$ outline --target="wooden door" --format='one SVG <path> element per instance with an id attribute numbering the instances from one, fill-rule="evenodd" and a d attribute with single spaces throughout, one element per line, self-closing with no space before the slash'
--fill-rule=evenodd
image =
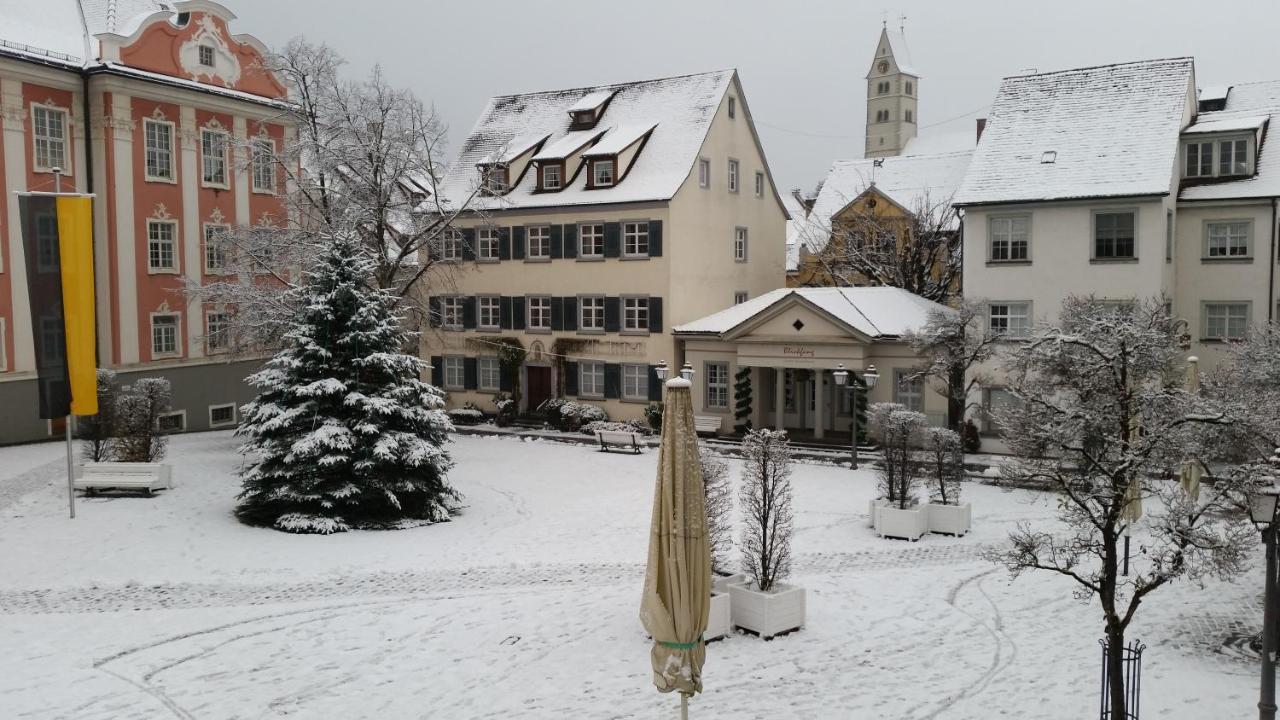
<path id="1" fill-rule="evenodd" d="M 528 366 L 526 369 L 527 377 L 526 408 L 531 411 L 535 411 L 545 401 L 553 397 L 552 390 L 552 368 L 541 366 Z"/>

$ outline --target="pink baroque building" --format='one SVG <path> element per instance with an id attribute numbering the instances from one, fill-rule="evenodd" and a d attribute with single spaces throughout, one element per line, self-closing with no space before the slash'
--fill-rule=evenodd
<path id="1" fill-rule="evenodd" d="M 0 168 L 0 400 L 0 444 L 40 439 L 63 429 L 36 418 L 35 349 L 43 334 L 30 320 L 16 192 L 54 190 L 59 168 L 62 189 L 95 194 L 95 241 L 98 314 L 99 366 L 116 369 L 124 385 L 139 377 L 162 376 L 173 381 L 174 413 L 163 421 L 175 431 L 231 426 L 238 420 L 236 406 L 251 395 L 242 380 L 258 363 L 225 355 L 227 308 L 186 302 L 180 291 L 185 281 L 208 282 L 220 273 L 219 231 L 230 226 L 271 224 L 283 218 L 284 176 L 268 159 L 267 151 L 289 141 L 292 130 L 284 120 L 285 87 L 261 64 L 267 48 L 254 37 L 230 31 L 235 15 L 218 3 L 200 0 L 165 3 L 143 0 L 44 0 L 40 2 L 0 2 Z"/>

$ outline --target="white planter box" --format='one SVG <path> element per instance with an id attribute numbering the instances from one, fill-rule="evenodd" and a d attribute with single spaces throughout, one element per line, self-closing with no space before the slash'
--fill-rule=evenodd
<path id="1" fill-rule="evenodd" d="M 926 504 L 903 510 L 894 505 L 878 507 L 876 533 L 882 537 L 898 538 L 916 541 L 929 531 L 929 515 Z"/>
<path id="2" fill-rule="evenodd" d="M 713 574 L 713 578 L 712 589 L 713 593 L 720 593 L 727 594 L 731 585 L 742 584 L 748 581 L 746 575 L 739 573 L 729 575 L 723 575 Z"/>
<path id="3" fill-rule="evenodd" d="M 868 506 L 868 510 L 869 520 L 868 525 L 874 528 L 878 527 L 878 509 L 887 505 L 891 502 L 884 498 L 876 498 L 869 501 Z"/>
<path id="4" fill-rule="evenodd" d="M 732 633 L 731 614 L 731 596 L 727 593 L 713 592 L 710 599 L 710 608 L 707 628 L 704 634 L 704 641 L 710 641 L 726 637 Z"/>
<path id="5" fill-rule="evenodd" d="M 732 624 L 755 633 L 767 640 L 777 635 L 803 627 L 805 620 L 805 592 L 803 588 L 777 583 L 771 592 L 761 592 L 755 589 L 753 584 L 732 585 L 728 591 L 732 599 Z"/>
<path id="6" fill-rule="evenodd" d="M 962 536 L 971 530 L 971 506 L 968 502 L 957 505 L 946 505 L 930 503 L 926 505 L 928 516 L 929 531 L 933 533 L 946 534 L 957 536 Z"/>

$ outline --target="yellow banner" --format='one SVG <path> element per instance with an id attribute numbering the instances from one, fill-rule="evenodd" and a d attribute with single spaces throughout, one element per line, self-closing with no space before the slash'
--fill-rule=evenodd
<path id="1" fill-rule="evenodd" d="M 98 414 L 96 367 L 96 335 L 93 242 L 92 231 L 92 198 L 83 196 L 58 196 L 56 202 L 66 340 L 66 354 L 72 399 L 71 408 L 72 414 L 85 416 Z"/>

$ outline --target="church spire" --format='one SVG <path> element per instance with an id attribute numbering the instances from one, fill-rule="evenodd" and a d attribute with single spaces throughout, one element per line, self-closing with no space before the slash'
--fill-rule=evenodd
<path id="1" fill-rule="evenodd" d="M 882 30 L 867 77 L 867 107 L 865 157 L 899 156 L 910 140 L 916 136 L 919 75 L 911 63 L 904 32 L 906 16 L 900 15 L 898 31 L 887 30 L 887 16 L 882 20 Z"/>

